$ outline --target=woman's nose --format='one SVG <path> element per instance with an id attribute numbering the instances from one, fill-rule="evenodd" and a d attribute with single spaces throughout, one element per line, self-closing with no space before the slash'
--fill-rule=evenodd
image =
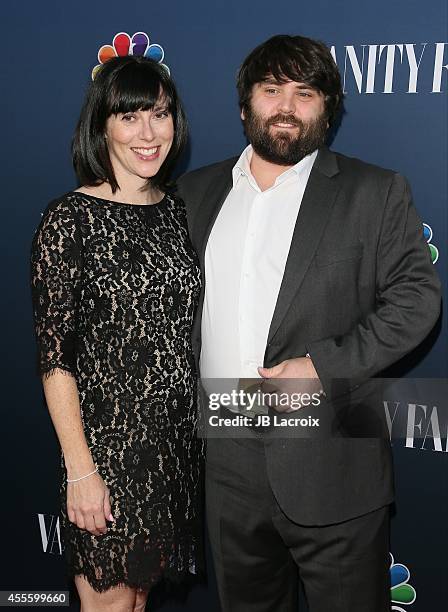
<path id="1" fill-rule="evenodd" d="M 151 141 L 154 137 L 154 131 L 153 126 L 152 126 L 150 121 L 142 121 L 140 128 L 140 137 L 145 140 Z"/>

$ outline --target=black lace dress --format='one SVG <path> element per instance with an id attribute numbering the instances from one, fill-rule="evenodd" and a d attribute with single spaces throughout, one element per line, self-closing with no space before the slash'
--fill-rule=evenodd
<path id="1" fill-rule="evenodd" d="M 69 523 L 66 514 L 66 485 L 64 476 L 61 488 L 61 520 L 69 576 L 83 574 L 95 590 L 102 591 L 120 584 L 147 589 L 162 578 L 177 581 L 190 574 L 196 574 L 202 566 L 200 517 L 203 444 L 196 434 L 196 381 L 190 335 L 200 287 L 200 272 L 188 236 L 184 207 L 181 200 L 168 195 L 158 204 L 145 206 L 116 203 L 71 191 L 49 205 L 35 234 L 32 247 L 32 286 L 39 373 L 48 377 L 58 369 L 75 377 L 79 393 L 82 419 L 88 444 L 95 463 L 111 494 L 114 523 L 109 523 L 108 534 L 96 536 Z"/>

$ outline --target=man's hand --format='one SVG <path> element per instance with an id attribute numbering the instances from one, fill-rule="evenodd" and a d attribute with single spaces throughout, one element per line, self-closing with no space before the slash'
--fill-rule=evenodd
<path id="1" fill-rule="evenodd" d="M 310 357 L 301 357 L 286 360 L 270 368 L 259 367 L 258 371 L 261 376 L 266 379 L 279 378 L 300 379 L 318 379 L 318 375 Z"/>
<path id="2" fill-rule="evenodd" d="M 279 412 L 291 412 L 300 408 L 295 401 L 292 401 L 293 394 L 310 395 L 317 394 L 321 395 L 323 393 L 321 384 L 317 373 L 310 357 L 300 357 L 286 360 L 270 368 L 259 367 L 258 372 L 266 382 L 263 383 L 262 388 L 264 393 L 275 393 L 289 396 L 291 399 L 290 405 L 271 405 Z M 306 406 L 306 402 L 301 405 Z"/>

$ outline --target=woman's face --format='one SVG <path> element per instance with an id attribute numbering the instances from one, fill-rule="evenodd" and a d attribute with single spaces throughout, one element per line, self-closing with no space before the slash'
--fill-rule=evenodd
<path id="1" fill-rule="evenodd" d="M 137 177 L 147 179 L 156 175 L 167 156 L 173 142 L 174 134 L 173 120 L 168 108 L 166 100 L 160 98 L 153 108 L 145 111 L 141 110 L 110 116 L 106 123 L 105 135 L 107 139 L 108 151 L 114 172 L 119 185 L 128 182 L 130 178 Z"/>

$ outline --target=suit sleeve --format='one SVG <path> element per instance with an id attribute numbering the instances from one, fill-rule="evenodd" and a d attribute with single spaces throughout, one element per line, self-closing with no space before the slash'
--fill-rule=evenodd
<path id="1" fill-rule="evenodd" d="M 191 187 L 189 179 L 190 173 L 187 173 L 180 176 L 176 181 L 176 193 L 182 200 L 185 206 L 187 217 L 187 222 L 190 236 L 192 239 L 194 226 L 193 222 L 196 214 L 196 204 L 195 191 Z"/>
<path id="2" fill-rule="evenodd" d="M 376 262 L 376 301 L 374 310 L 361 320 L 347 333 L 340 336 L 327 338 L 309 343 L 307 348 L 327 396 L 334 395 L 340 381 L 345 381 L 344 387 L 348 392 L 397 361 L 419 344 L 425 338 L 436 322 L 440 311 L 440 282 L 431 260 L 429 250 L 423 236 L 422 224 L 413 205 L 408 182 L 401 176 L 395 173 L 388 194 L 381 225 Z"/>

